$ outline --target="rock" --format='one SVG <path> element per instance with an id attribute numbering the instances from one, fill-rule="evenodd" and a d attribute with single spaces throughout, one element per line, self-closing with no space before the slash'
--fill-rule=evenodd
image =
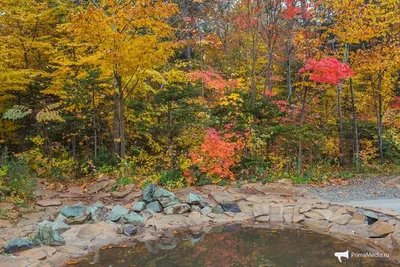
<path id="1" fill-rule="evenodd" d="M 48 246 L 58 246 L 65 245 L 65 241 L 64 240 L 57 231 L 54 230 L 51 225 L 47 225 L 39 229 L 38 233 L 36 235 L 36 239 L 40 240 L 41 242 L 42 243 Z"/>
<path id="2" fill-rule="evenodd" d="M 32 262 L 24 259 L 13 257 L 0 255 L 0 262 L 2 267 L 23 267 L 32 266 Z"/>
<path id="3" fill-rule="evenodd" d="M 102 204 L 95 204 L 87 208 L 87 212 L 89 213 L 90 217 L 91 220 L 95 223 L 97 223 L 105 220 L 106 214 L 105 210 L 104 209 L 104 205 Z"/>
<path id="4" fill-rule="evenodd" d="M 124 225 L 123 233 L 127 236 L 132 236 L 136 234 L 137 232 L 137 228 L 135 226 L 131 225 L 126 225 L 125 227 Z"/>
<path id="5" fill-rule="evenodd" d="M 94 184 L 88 187 L 87 193 L 90 194 L 94 194 L 104 189 L 108 186 L 109 186 L 111 182 L 107 180 L 106 180 Z"/>
<path id="6" fill-rule="evenodd" d="M 325 220 L 327 220 L 331 218 L 333 214 L 333 212 L 327 209 L 317 209 L 313 210 L 313 211 L 318 213 L 322 215 Z"/>
<path id="7" fill-rule="evenodd" d="M 305 225 L 306 225 L 312 228 L 319 229 L 327 229 L 329 224 L 328 221 L 324 220 L 307 219 L 306 221 L 305 219 Z"/>
<path id="8" fill-rule="evenodd" d="M 330 221 L 337 224 L 344 225 L 348 223 L 352 218 L 352 216 L 348 214 L 344 214 L 342 215 L 337 216 L 333 216 L 328 220 Z"/>
<path id="9" fill-rule="evenodd" d="M 175 194 L 165 189 L 158 187 L 156 187 L 156 188 L 153 195 L 153 200 L 158 200 L 162 206 L 163 207 L 165 208 L 166 207 L 171 203 L 175 202 L 179 202 L 179 200 L 175 195 Z"/>
<path id="10" fill-rule="evenodd" d="M 133 204 L 132 209 L 132 210 L 136 212 L 140 212 L 144 210 L 146 207 L 146 203 L 143 201 L 139 201 L 141 202 L 137 202 Z"/>
<path id="11" fill-rule="evenodd" d="M 371 225 L 378 221 L 378 217 L 379 218 L 376 213 L 375 213 L 371 211 L 364 211 L 363 213 L 367 220 L 368 225 Z"/>
<path id="12" fill-rule="evenodd" d="M 200 201 L 199 206 L 201 207 L 199 208 L 204 208 L 205 207 L 210 205 L 208 203 L 204 201 Z"/>
<path id="13" fill-rule="evenodd" d="M 7 220 L 1 220 L 0 218 L 0 228 L 5 228 L 10 227 L 13 225 Z"/>
<path id="14" fill-rule="evenodd" d="M 314 211 L 309 211 L 304 213 L 303 214 L 308 218 L 310 218 L 314 220 L 323 220 L 324 218 L 321 214 Z"/>
<path id="15" fill-rule="evenodd" d="M 304 204 L 306 205 L 302 205 L 299 210 L 299 212 L 300 214 L 310 211 L 312 207 L 310 204 Z"/>
<path id="16" fill-rule="evenodd" d="M 127 196 L 131 191 L 131 189 L 125 189 L 127 190 L 119 191 L 111 192 L 111 196 L 117 198 L 123 198 Z"/>
<path id="17" fill-rule="evenodd" d="M 140 214 L 143 218 L 144 222 L 145 222 L 149 219 L 153 217 L 155 213 L 155 211 L 148 209 L 146 209 L 142 211 L 141 210 Z"/>
<path id="18" fill-rule="evenodd" d="M 329 203 L 317 203 L 312 205 L 313 209 L 328 209 L 329 205 Z"/>
<path id="19" fill-rule="evenodd" d="M 293 217 L 293 221 L 294 223 L 298 223 L 304 220 L 305 218 L 306 217 L 302 214 L 298 214 L 300 215 L 297 215 Z"/>
<path id="20" fill-rule="evenodd" d="M 369 237 L 372 238 L 384 237 L 389 234 L 393 232 L 394 232 L 394 227 L 392 224 L 379 220 L 371 226 L 369 233 Z"/>
<path id="21" fill-rule="evenodd" d="M 5 252 L 9 254 L 13 254 L 13 253 L 22 251 L 34 248 L 34 244 L 26 239 L 24 239 L 18 238 L 20 239 L 15 239 L 6 244 L 4 247 Z"/>
<path id="22" fill-rule="evenodd" d="M 145 223 L 144 222 L 143 217 L 138 214 L 135 212 L 130 212 L 127 214 L 123 215 L 124 222 L 127 223 L 131 224 L 136 225 L 144 226 Z"/>
<path id="23" fill-rule="evenodd" d="M 38 200 L 37 203 L 38 205 L 43 207 L 54 206 L 58 206 L 62 204 L 62 202 L 60 200 L 56 199 L 45 199 L 43 200 Z"/>
<path id="24" fill-rule="evenodd" d="M 293 213 L 286 213 L 288 214 L 283 214 L 284 221 L 288 223 L 293 223 Z"/>
<path id="25" fill-rule="evenodd" d="M 196 211 L 200 212 L 201 210 L 200 206 L 198 205 L 191 205 L 191 211 Z"/>
<path id="26" fill-rule="evenodd" d="M 21 256 L 29 260 L 38 261 L 36 260 L 41 260 L 47 258 L 47 256 L 52 256 L 56 251 L 56 249 L 48 246 L 47 247 L 43 247 L 35 248 L 28 250 L 25 251 L 19 254 Z"/>
<path id="27" fill-rule="evenodd" d="M 143 191 L 142 198 L 144 202 L 149 203 L 153 201 L 153 195 L 155 190 L 157 186 L 155 183 L 152 183 L 148 185 L 147 186 Z"/>
<path id="28" fill-rule="evenodd" d="M 270 206 L 267 204 L 262 204 L 256 203 L 258 204 L 253 205 L 253 216 L 257 218 L 257 217 L 262 216 L 270 214 L 269 213 Z"/>
<path id="29" fill-rule="evenodd" d="M 81 203 L 76 204 L 71 206 L 66 206 L 61 209 L 60 212 L 62 215 L 68 218 L 71 217 L 77 217 L 83 215 L 86 209 Z"/>
<path id="30" fill-rule="evenodd" d="M 212 208 L 208 206 L 205 207 L 200 210 L 202 211 L 200 211 L 202 215 L 206 215 L 212 212 Z"/>
<path id="31" fill-rule="evenodd" d="M 338 208 L 333 214 L 333 217 L 336 217 L 344 214 L 347 213 L 347 207 L 342 207 Z"/>
<path id="32" fill-rule="evenodd" d="M 147 204 L 146 209 L 148 209 L 153 210 L 153 211 L 158 213 L 161 212 L 162 212 L 162 207 L 158 201 L 152 201 L 154 202 L 149 202 L 151 203 Z"/>
<path id="33" fill-rule="evenodd" d="M 262 215 L 258 217 L 255 219 L 255 220 L 259 222 L 268 222 L 270 221 L 270 217 L 267 215 Z"/>
<path id="34" fill-rule="evenodd" d="M 172 214 L 180 214 L 191 211 L 190 210 L 190 206 L 188 204 L 184 203 L 171 203 L 171 204 L 167 206 L 164 210 L 165 214 L 171 215 Z"/>
<path id="35" fill-rule="evenodd" d="M 213 213 L 218 214 L 223 214 L 224 212 L 224 210 L 221 206 L 217 205 L 219 206 L 215 206 L 212 210 Z"/>
<path id="36" fill-rule="evenodd" d="M 222 209 L 226 212 L 230 212 L 237 213 L 241 212 L 240 208 L 237 203 L 222 203 L 221 205 Z"/>
<path id="37" fill-rule="evenodd" d="M 57 221 L 51 222 L 46 220 L 44 221 L 43 221 L 37 225 L 36 230 L 39 231 L 43 227 L 48 226 L 52 227 L 55 231 L 61 234 L 62 233 L 70 229 L 71 227 L 71 226 L 67 224 L 63 221 Z"/>
<path id="38" fill-rule="evenodd" d="M 229 203 L 245 199 L 247 197 L 243 194 L 232 194 L 226 191 L 217 191 L 215 192 L 211 192 L 211 194 L 215 200 L 217 202 L 221 204 L 224 203 Z"/>
<path id="39" fill-rule="evenodd" d="M 191 205 L 196 205 L 203 201 L 203 199 L 200 195 L 193 193 L 189 193 L 186 198 L 186 202 Z"/>
<path id="40" fill-rule="evenodd" d="M 111 221 L 117 221 L 124 215 L 128 214 L 129 210 L 127 208 L 120 205 L 116 205 L 111 211 L 107 219 Z"/>
<path id="41" fill-rule="evenodd" d="M 90 218 L 90 214 L 85 214 L 75 217 L 70 218 L 72 219 L 68 219 L 68 224 L 72 225 L 83 224 L 89 221 L 91 217 Z"/>

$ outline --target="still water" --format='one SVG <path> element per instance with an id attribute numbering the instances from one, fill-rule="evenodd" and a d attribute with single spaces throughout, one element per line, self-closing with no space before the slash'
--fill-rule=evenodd
<path id="1" fill-rule="evenodd" d="M 214 267 L 246 266 L 265 267 L 269 266 L 284 267 L 288 266 L 293 267 L 323 267 L 327 266 L 368 267 L 379 266 L 392 267 L 398 265 L 381 258 L 350 258 L 349 260 L 342 258 L 342 263 L 334 256 L 334 252 L 342 252 L 346 251 L 359 253 L 364 251 L 329 236 L 305 230 L 295 229 L 271 229 L 248 227 L 241 227 L 237 225 L 230 225 L 214 229 L 208 233 L 183 233 L 166 237 L 158 241 L 143 243 L 138 242 L 134 245 L 123 247 L 117 247 L 102 249 L 95 253 L 87 255 L 77 266 L 132 267 L 196 267 L 201 266 Z"/>

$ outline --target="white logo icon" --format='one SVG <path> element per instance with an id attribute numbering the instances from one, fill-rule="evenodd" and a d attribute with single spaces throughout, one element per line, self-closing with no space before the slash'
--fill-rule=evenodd
<path id="1" fill-rule="evenodd" d="M 344 252 L 336 252 L 335 251 L 334 256 L 337 257 L 340 262 L 342 262 L 341 258 L 344 257 L 347 259 L 349 259 L 349 250 L 348 250 Z"/>

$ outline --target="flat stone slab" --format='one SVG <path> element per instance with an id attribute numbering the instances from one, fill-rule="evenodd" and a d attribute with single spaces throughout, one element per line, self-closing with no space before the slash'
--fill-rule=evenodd
<path id="1" fill-rule="evenodd" d="M 239 201 L 244 199 L 247 197 L 243 194 L 232 194 L 226 191 L 218 191 L 214 192 L 211 192 L 211 194 L 215 200 L 219 203 L 229 203 Z"/>
<path id="2" fill-rule="evenodd" d="M 62 204 L 62 202 L 60 200 L 56 199 L 45 199 L 37 201 L 37 205 L 44 207 L 53 206 L 58 206 Z"/>
<path id="3" fill-rule="evenodd" d="M 342 202 L 342 204 L 350 205 L 355 207 L 368 208 L 387 209 L 391 209 L 395 211 L 396 211 L 398 215 L 400 212 L 400 199 L 380 199 L 376 200 L 370 200 L 358 201 Z"/>

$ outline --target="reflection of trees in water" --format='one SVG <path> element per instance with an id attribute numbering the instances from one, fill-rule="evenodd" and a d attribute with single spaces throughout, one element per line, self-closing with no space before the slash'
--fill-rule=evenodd
<path id="1" fill-rule="evenodd" d="M 360 251 L 351 247 L 346 243 L 337 240 L 330 236 L 298 229 L 289 229 L 279 230 L 249 227 L 243 228 L 236 225 L 231 225 L 220 228 L 215 228 L 214 232 L 205 234 L 199 231 L 192 233 L 185 232 L 176 236 L 170 235 L 164 237 L 157 241 L 152 241 L 138 244 L 132 247 L 115 248 L 100 250 L 94 258 L 99 264 L 95 266 L 139 266 L 172 267 L 206 266 L 210 267 L 219 266 L 227 267 L 234 266 L 278 266 L 338 266 L 339 261 L 333 256 L 334 252 L 350 250 L 355 252 Z M 381 263 L 372 258 L 359 258 L 350 260 L 346 266 L 350 267 L 373 266 L 396 266 L 385 263 Z M 77 266 L 88 266 L 83 264 Z"/>

